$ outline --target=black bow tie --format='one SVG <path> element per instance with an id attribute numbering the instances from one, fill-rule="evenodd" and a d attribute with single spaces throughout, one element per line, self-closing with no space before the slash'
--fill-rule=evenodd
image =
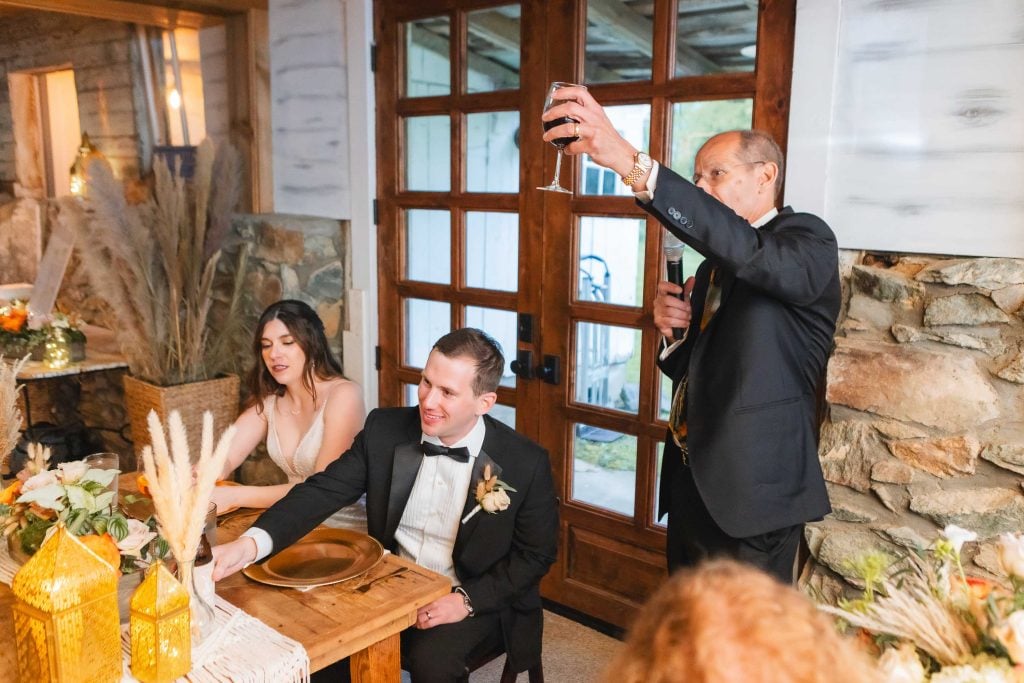
<path id="1" fill-rule="evenodd" d="M 452 448 L 423 441 L 421 444 L 424 455 L 429 456 L 445 455 L 457 461 L 465 463 L 469 461 L 470 454 L 468 448 L 464 447 L 456 447 Z"/>

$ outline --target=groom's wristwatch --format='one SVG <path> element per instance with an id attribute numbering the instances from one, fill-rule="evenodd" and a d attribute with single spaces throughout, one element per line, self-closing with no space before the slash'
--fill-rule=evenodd
<path id="1" fill-rule="evenodd" d="M 459 593 L 462 597 L 464 606 L 467 611 L 469 617 L 475 617 L 475 611 L 473 607 L 470 599 L 468 595 L 464 589 L 460 587 L 454 587 L 453 592 Z"/>
<path id="2" fill-rule="evenodd" d="M 640 151 L 634 155 L 634 167 L 626 176 L 622 177 L 622 181 L 625 185 L 630 187 L 653 168 L 653 161 L 649 155 L 644 152 Z"/>

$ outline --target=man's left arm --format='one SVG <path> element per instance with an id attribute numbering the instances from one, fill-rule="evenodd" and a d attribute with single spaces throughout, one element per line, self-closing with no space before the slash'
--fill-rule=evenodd
<path id="1" fill-rule="evenodd" d="M 509 554 L 484 574 L 465 581 L 461 586 L 469 598 L 475 611 L 486 612 L 503 608 L 511 604 L 545 575 L 557 558 L 558 528 L 558 509 L 547 451 L 543 451 L 543 457 L 537 457 L 529 486 L 522 488 L 524 498 L 516 516 L 514 533 Z"/>
<path id="2" fill-rule="evenodd" d="M 640 205 L 656 216 L 664 226 L 702 254 L 713 259 L 735 273 L 736 277 L 783 301 L 800 305 L 807 304 L 817 299 L 828 285 L 838 267 L 838 251 L 834 234 L 821 219 L 810 214 L 784 214 L 775 220 L 782 223 L 774 229 L 756 229 L 729 208 L 668 168 L 661 168 L 658 178 L 658 188 L 651 203 Z"/>

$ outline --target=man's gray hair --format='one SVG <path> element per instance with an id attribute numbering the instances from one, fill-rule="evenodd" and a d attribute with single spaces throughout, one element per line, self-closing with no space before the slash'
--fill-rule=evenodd
<path id="1" fill-rule="evenodd" d="M 771 135 L 763 130 L 740 130 L 734 131 L 740 135 L 740 154 L 743 161 L 750 163 L 761 161 L 767 161 L 777 164 L 778 172 L 775 182 L 775 196 L 778 197 L 780 192 L 784 175 L 784 157 L 780 148 Z"/>

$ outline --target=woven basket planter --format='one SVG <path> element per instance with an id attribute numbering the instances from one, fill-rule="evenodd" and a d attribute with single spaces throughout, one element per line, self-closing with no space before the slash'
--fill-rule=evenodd
<path id="1" fill-rule="evenodd" d="M 197 454 L 201 444 L 203 413 L 208 410 L 214 415 L 214 444 L 216 444 L 220 434 L 232 424 L 238 414 L 239 400 L 239 379 L 235 374 L 220 378 L 165 387 L 154 385 L 125 374 L 124 381 L 126 410 L 128 414 L 135 454 L 139 456 L 144 446 L 151 443 L 147 422 L 149 411 L 155 410 L 166 427 L 170 411 L 179 410 L 186 428 L 190 450 Z"/>

